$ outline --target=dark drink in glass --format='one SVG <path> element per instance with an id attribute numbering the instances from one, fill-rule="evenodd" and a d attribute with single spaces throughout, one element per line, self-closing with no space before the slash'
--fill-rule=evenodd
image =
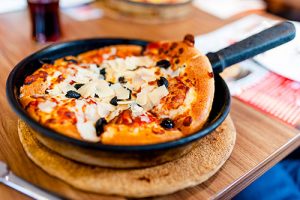
<path id="1" fill-rule="evenodd" d="M 59 17 L 59 0 L 28 0 L 28 4 L 30 12 L 31 19 L 32 25 L 32 37 L 38 42 L 44 43 L 45 42 L 52 41 L 56 41 L 60 38 L 61 34 L 60 24 Z"/>

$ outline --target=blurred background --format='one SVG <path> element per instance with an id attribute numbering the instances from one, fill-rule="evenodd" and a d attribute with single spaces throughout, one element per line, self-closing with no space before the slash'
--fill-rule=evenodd
<path id="1" fill-rule="evenodd" d="M 160 23 L 165 22 L 160 19 L 174 19 L 183 17 L 189 13 L 187 4 L 191 4 L 218 17 L 225 18 L 250 10 L 265 10 L 273 14 L 292 20 L 300 20 L 300 4 L 298 0 L 211 0 L 209 1 L 203 0 L 133 0 L 60 0 L 60 8 L 67 8 L 85 5 L 96 1 L 102 3 L 104 7 L 109 8 L 122 14 L 128 16 L 140 18 L 149 18 L 151 22 L 155 21 L 153 18 L 158 17 L 156 22 Z M 25 9 L 27 5 L 27 1 L 32 2 L 50 2 L 50 0 L 0 0 L 0 13 L 10 12 Z M 141 20 L 143 19 L 136 19 Z"/>

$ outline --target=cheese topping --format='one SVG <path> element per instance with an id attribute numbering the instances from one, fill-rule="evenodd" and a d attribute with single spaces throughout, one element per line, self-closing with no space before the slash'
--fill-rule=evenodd
<path id="1" fill-rule="evenodd" d="M 130 108 L 132 112 L 133 117 L 136 117 L 141 115 L 145 113 L 144 109 L 142 108 L 144 107 L 139 106 L 136 102 L 133 102 L 130 104 Z"/>
<path id="2" fill-rule="evenodd" d="M 106 80 L 99 79 L 97 80 L 93 80 L 82 86 L 78 91 L 81 95 L 82 96 L 86 98 L 91 97 L 95 97 L 95 95 L 98 95 L 99 98 L 105 98 L 112 97 L 115 95 L 115 91 L 110 87 L 109 86 L 108 82 L 104 81 Z"/>
<path id="3" fill-rule="evenodd" d="M 47 101 L 39 103 L 38 106 L 39 109 L 44 112 L 48 113 L 52 112 L 54 107 L 56 107 L 57 104 L 54 102 L 47 100 Z"/>
<path id="4" fill-rule="evenodd" d="M 78 131 L 83 139 L 88 141 L 95 142 L 99 142 L 101 137 L 97 136 L 95 126 L 92 122 L 88 121 L 86 122 L 77 122 L 76 126 Z"/>
<path id="5" fill-rule="evenodd" d="M 196 90 L 195 92 L 194 88 L 190 88 L 186 95 L 186 97 L 183 103 L 180 107 L 176 109 L 170 110 L 169 115 L 169 117 L 174 118 L 174 117 L 184 113 L 187 110 L 191 110 L 191 108 L 192 102 L 193 102 L 196 95 Z"/>
<path id="6" fill-rule="evenodd" d="M 111 48 L 109 53 L 103 54 L 102 57 L 104 60 L 108 59 L 109 57 L 116 54 L 117 53 L 117 49 L 115 48 Z"/>
<path id="7" fill-rule="evenodd" d="M 157 64 L 148 56 L 132 56 L 124 58 L 116 58 L 112 60 L 105 60 L 100 66 L 95 64 L 76 64 L 72 63 L 68 65 L 65 73 L 55 72 L 47 77 L 49 84 L 45 94 L 58 99 L 65 100 L 69 98 L 76 98 L 75 105 L 69 103 L 68 109 L 74 113 L 76 117 L 76 127 L 81 137 L 85 140 L 94 142 L 98 142 L 101 138 L 97 135 L 95 125 L 98 119 L 103 118 L 108 122 L 113 119 L 125 110 L 130 109 L 133 117 L 140 117 L 140 120 L 147 123 L 151 121 L 145 113 L 153 108 L 160 105 L 160 100 L 169 94 L 167 87 L 164 85 L 159 86 L 155 81 L 159 80 L 161 76 L 168 78 L 179 74 L 179 70 L 174 72 L 170 69 L 164 69 L 154 66 Z M 38 108 L 43 112 L 50 113 L 57 104 L 50 101 L 46 101 L 38 104 Z M 104 59 L 116 54 L 115 49 L 111 49 L 111 52 L 103 55 Z"/>
<path id="8" fill-rule="evenodd" d="M 111 85 L 111 87 L 114 91 L 115 95 L 117 98 L 118 99 L 123 100 L 130 99 L 130 91 L 124 87 L 119 83 L 114 83 L 116 84 Z"/>

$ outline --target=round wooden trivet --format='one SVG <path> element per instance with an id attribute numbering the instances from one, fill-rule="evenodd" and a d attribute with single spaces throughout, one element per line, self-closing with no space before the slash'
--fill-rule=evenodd
<path id="1" fill-rule="evenodd" d="M 31 159 L 35 163 L 48 173 L 64 181 L 73 186 L 82 190 L 104 194 L 132 197 L 145 197 L 161 195 L 172 193 L 185 188 L 197 185 L 205 181 L 217 172 L 229 157 L 234 147 L 236 136 L 236 132 L 234 126 L 229 116 L 222 125 L 215 131 L 209 135 L 201 139 L 200 145 L 186 155 L 176 160 L 160 165 L 152 167 L 139 169 L 114 169 L 104 168 L 87 165 L 70 160 L 63 157 L 42 145 L 35 137 L 27 125 L 23 122 L 19 120 L 18 127 L 19 137 L 27 154 Z"/>

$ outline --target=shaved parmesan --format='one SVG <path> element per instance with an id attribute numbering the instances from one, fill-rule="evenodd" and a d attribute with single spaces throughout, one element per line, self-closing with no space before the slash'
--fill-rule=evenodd
<path id="1" fill-rule="evenodd" d="M 86 98 L 89 97 L 94 97 L 96 93 L 99 97 L 100 98 L 111 97 L 115 95 L 115 93 L 112 88 L 109 87 L 108 82 L 104 81 L 106 80 L 99 79 L 98 80 L 94 80 L 88 83 L 81 87 L 78 91 L 82 96 Z"/>
<path id="2" fill-rule="evenodd" d="M 65 80 L 65 81 L 62 82 L 56 85 L 54 85 L 53 89 L 47 90 L 48 94 L 52 96 L 59 96 L 64 97 L 67 92 L 71 90 L 77 90 Z"/>
<path id="3" fill-rule="evenodd" d="M 87 106 L 86 104 L 85 113 L 86 120 L 90 121 L 94 121 L 98 120 L 100 116 L 99 115 L 97 111 L 97 105 L 95 104 L 88 104 Z"/>
<path id="4" fill-rule="evenodd" d="M 154 106 L 150 100 L 151 96 L 149 96 L 149 94 L 154 88 L 153 86 L 149 86 L 147 83 L 146 85 L 142 85 L 142 89 L 140 93 L 137 94 L 136 102 L 140 105 L 146 110 L 149 110 L 153 108 L 153 106 Z"/>
<path id="5" fill-rule="evenodd" d="M 58 86 L 56 86 L 58 85 L 54 86 L 54 88 L 50 90 L 47 90 L 48 94 L 51 96 L 58 96 L 62 95 L 62 92 Z"/>
<path id="6" fill-rule="evenodd" d="M 88 121 L 86 122 L 77 122 L 76 126 L 78 131 L 79 132 L 81 137 L 85 140 L 93 142 L 98 142 L 100 141 L 100 137 L 97 136 L 96 131 L 95 125 L 92 122 Z"/>
<path id="7" fill-rule="evenodd" d="M 129 56 L 124 59 L 122 58 L 117 58 L 113 60 L 105 60 L 101 66 L 106 68 L 109 67 L 116 71 L 134 70 L 141 66 L 147 67 L 155 65 L 154 64 L 154 62 L 150 57 L 146 56 Z"/>
<path id="8" fill-rule="evenodd" d="M 57 85 L 62 92 L 64 94 L 65 94 L 69 91 L 71 90 L 75 90 L 75 88 L 71 85 L 68 83 L 64 81 L 65 82 L 61 82 L 61 83 Z"/>
<path id="9" fill-rule="evenodd" d="M 155 88 L 152 86 L 147 85 L 143 86 L 142 84 L 142 90 L 141 92 L 137 94 L 136 103 L 137 103 L 143 107 L 146 111 L 151 109 L 159 104 L 161 99 L 166 96 L 167 96 L 169 92 L 168 91 L 166 87 L 164 85 L 157 88 Z"/>
<path id="10" fill-rule="evenodd" d="M 73 80 L 79 83 L 87 83 L 92 80 L 101 78 L 100 77 L 100 69 L 96 67 L 93 65 L 91 65 L 90 68 L 88 68 L 86 69 L 78 66 L 75 68 L 77 71 L 76 75 L 73 78 Z"/>
<path id="11" fill-rule="evenodd" d="M 144 109 L 136 103 L 134 102 L 130 104 L 130 108 L 132 112 L 133 117 L 136 117 L 141 115 L 144 114 Z"/>
<path id="12" fill-rule="evenodd" d="M 104 118 L 108 116 L 110 113 L 111 112 L 115 110 L 115 106 L 112 105 L 107 103 L 97 103 L 97 111 L 100 117 Z"/>
<path id="13" fill-rule="evenodd" d="M 118 104 L 121 105 L 130 104 L 134 102 L 135 101 L 118 101 Z"/>
<path id="14" fill-rule="evenodd" d="M 150 98 L 151 97 L 150 99 L 154 106 L 157 106 L 159 104 L 161 99 L 169 94 L 169 93 L 166 87 L 165 86 L 164 84 L 163 86 L 161 86 L 155 89 L 151 92 L 149 94 Z"/>
<path id="15" fill-rule="evenodd" d="M 117 99 L 125 100 L 130 98 L 130 91 L 122 86 L 120 83 L 116 83 L 112 85 L 111 84 L 111 88 L 114 90 L 116 97 L 117 95 Z"/>
<path id="16" fill-rule="evenodd" d="M 138 57 L 134 56 L 129 56 L 131 57 L 126 57 L 125 62 L 127 71 L 128 70 L 135 70 L 137 67 L 142 66 L 148 67 L 149 66 L 154 65 L 154 64 L 153 60 L 146 56 L 142 56 Z"/>
<path id="17" fill-rule="evenodd" d="M 138 76 L 140 76 L 143 80 L 147 82 L 154 81 L 156 80 L 155 69 L 147 69 L 143 68 L 137 71 Z"/>
<path id="18" fill-rule="evenodd" d="M 118 105 L 117 109 L 112 112 L 107 116 L 106 120 L 109 121 L 113 119 L 117 116 L 123 111 L 129 108 L 129 106 L 127 105 Z"/>
<path id="19" fill-rule="evenodd" d="M 136 102 L 140 105 L 142 105 L 142 106 L 146 105 L 148 101 L 148 97 L 147 93 L 143 92 L 141 92 L 137 94 Z"/>
<path id="20" fill-rule="evenodd" d="M 94 125 L 96 117 L 95 117 L 91 107 L 89 107 L 84 100 L 76 100 L 75 103 L 76 103 L 74 108 L 72 109 L 75 113 L 77 120 L 76 127 L 81 137 L 85 140 L 93 142 L 97 142 L 100 141 L 100 137 L 97 136 L 95 127 Z M 82 108 L 86 105 L 87 106 L 85 110 L 88 113 L 84 113 L 83 111 L 84 109 Z"/>

